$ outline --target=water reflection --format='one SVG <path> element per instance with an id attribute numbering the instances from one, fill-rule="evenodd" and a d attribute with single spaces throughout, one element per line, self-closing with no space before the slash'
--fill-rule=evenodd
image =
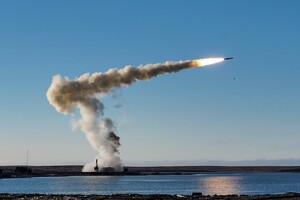
<path id="1" fill-rule="evenodd" d="M 24 178 L 10 179 L 0 179 L 0 193 L 23 193 L 76 194 L 103 194 L 126 193 L 153 194 L 161 193 L 170 194 L 190 194 L 194 192 L 202 192 L 209 195 L 220 194 L 249 194 L 251 195 L 256 194 L 296 192 L 300 192 L 300 173 L 238 173 L 234 174 L 226 173 L 208 173 L 210 174 L 180 175 L 172 175 L 168 176 L 164 175 L 150 176 L 117 176 L 109 177 L 93 176 L 63 177 Z"/>
<path id="2" fill-rule="evenodd" d="M 215 194 L 221 195 L 234 194 L 239 194 L 241 190 L 240 185 L 242 178 L 243 177 L 233 176 L 218 176 L 214 177 L 206 177 L 203 179 L 202 179 L 200 183 L 204 189 L 205 193 L 208 194 L 212 195 Z"/>
<path id="3" fill-rule="evenodd" d="M 44 182 L 43 180 L 45 191 L 48 193 L 81 193 L 90 194 L 96 193 L 99 191 L 106 191 L 103 193 L 113 193 L 114 191 L 114 184 L 118 183 L 120 178 L 121 177 L 115 176 L 83 176 L 81 177 L 52 177 L 51 179 L 47 178 L 40 178 L 45 180 Z M 69 189 L 74 190 L 69 192 L 68 191 Z"/>

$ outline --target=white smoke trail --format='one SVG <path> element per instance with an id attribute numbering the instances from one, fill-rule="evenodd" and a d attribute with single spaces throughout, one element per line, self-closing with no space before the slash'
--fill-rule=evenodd
<path id="1" fill-rule="evenodd" d="M 122 171 L 122 163 L 120 158 L 118 149 L 120 145 L 119 138 L 115 133 L 116 131 L 111 119 L 105 118 L 102 119 L 104 106 L 100 101 L 99 94 L 105 94 L 111 92 L 116 88 L 128 86 L 139 80 L 146 80 L 167 73 L 174 73 L 184 69 L 194 68 L 217 63 L 222 62 L 225 58 L 207 58 L 194 60 L 173 62 L 168 62 L 161 64 L 151 64 L 135 68 L 130 66 L 127 66 L 122 69 L 111 69 L 104 73 L 84 74 L 75 80 L 71 80 L 66 77 L 62 78 L 59 74 L 53 77 L 52 83 L 47 92 L 47 97 L 50 104 L 54 106 L 57 111 L 66 114 L 70 114 L 74 112 L 75 108 L 79 108 L 81 116 L 81 118 L 76 125 L 85 133 L 88 140 L 92 147 L 98 152 L 101 159 L 100 162 L 100 168 L 107 167 L 112 167 L 117 171 Z M 91 164 L 89 164 L 84 167 L 83 171 L 92 171 Z"/>

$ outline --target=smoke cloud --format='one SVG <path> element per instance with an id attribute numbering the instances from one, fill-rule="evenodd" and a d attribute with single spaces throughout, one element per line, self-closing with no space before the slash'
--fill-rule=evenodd
<path id="1" fill-rule="evenodd" d="M 205 59 L 191 60 L 186 61 L 170 62 L 159 64 L 151 64 L 135 68 L 130 66 L 126 66 L 122 69 L 111 69 L 104 73 L 85 74 L 74 80 L 58 75 L 54 76 L 51 85 L 46 94 L 49 102 L 57 111 L 68 115 L 74 113 L 76 108 L 79 109 L 81 117 L 75 124 L 75 126 L 81 129 L 86 135 L 87 139 L 93 148 L 98 152 L 100 160 L 100 168 L 109 167 L 113 167 L 117 171 L 122 171 L 122 162 L 119 155 L 120 139 L 116 134 L 116 129 L 111 119 L 103 117 L 104 106 L 100 100 L 100 94 L 104 95 L 111 92 L 116 88 L 129 86 L 139 80 L 146 80 L 164 74 L 177 72 L 184 69 L 188 69 L 203 66 L 220 62 L 224 60 L 224 58 L 209 58 Z M 83 169 L 83 171 L 93 171 L 92 164 L 87 164 Z"/>

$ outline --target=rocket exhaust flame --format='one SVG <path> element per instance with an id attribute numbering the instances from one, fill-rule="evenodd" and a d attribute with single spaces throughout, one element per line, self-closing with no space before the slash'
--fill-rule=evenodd
<path id="1" fill-rule="evenodd" d="M 66 77 L 63 78 L 59 75 L 54 76 L 51 85 L 46 93 L 49 103 L 59 112 L 66 114 L 72 114 L 77 107 L 80 111 L 81 119 L 76 122 L 76 127 L 78 127 L 85 133 L 88 140 L 92 147 L 98 152 L 100 160 L 100 168 L 109 167 L 113 167 L 117 171 L 122 171 L 122 164 L 118 149 L 120 145 L 119 138 L 116 134 L 116 129 L 111 119 L 103 118 L 104 105 L 100 102 L 99 94 L 106 94 L 111 92 L 116 88 L 129 86 L 139 80 L 147 80 L 157 76 L 169 73 L 174 73 L 184 69 L 187 69 L 206 66 L 224 61 L 224 58 L 206 58 L 202 59 L 173 62 L 168 62 L 160 64 L 149 64 L 144 66 L 140 66 L 136 68 L 130 66 L 126 66 L 122 69 L 111 69 L 104 73 L 84 74 L 75 80 L 71 80 Z M 93 171 L 93 167 L 91 164 L 87 164 L 83 169 L 83 171 Z"/>
<path id="2" fill-rule="evenodd" d="M 204 59 L 200 59 L 196 60 L 195 61 L 199 67 L 201 66 L 205 66 L 214 64 L 224 61 L 224 58 L 208 58 Z"/>

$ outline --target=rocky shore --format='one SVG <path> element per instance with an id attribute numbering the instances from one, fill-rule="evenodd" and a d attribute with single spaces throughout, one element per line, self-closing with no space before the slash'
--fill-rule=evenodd
<path id="1" fill-rule="evenodd" d="M 3 200 L 62 200 L 134 200 L 185 200 L 189 199 L 189 200 L 193 199 L 206 200 L 261 200 L 273 199 L 280 200 L 300 200 L 300 193 L 292 193 L 278 194 L 268 195 L 270 194 L 262 195 L 252 195 L 254 196 L 246 195 L 203 195 L 200 193 L 196 193 L 191 195 L 178 195 L 156 194 L 150 194 L 146 195 L 138 194 L 123 194 L 101 195 L 69 195 L 57 194 L 59 195 L 53 194 L 0 194 L 0 199 Z"/>

